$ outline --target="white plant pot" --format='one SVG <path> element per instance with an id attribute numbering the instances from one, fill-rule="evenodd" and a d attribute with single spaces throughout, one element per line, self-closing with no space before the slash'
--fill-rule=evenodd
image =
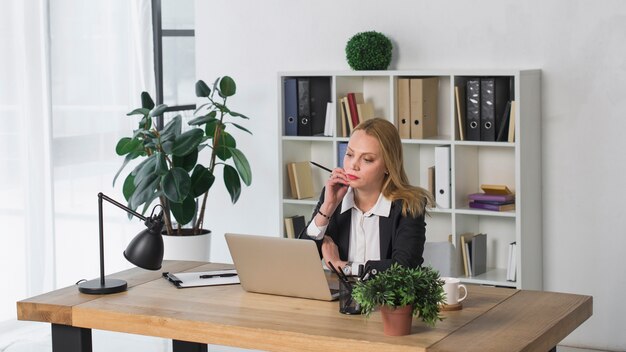
<path id="1" fill-rule="evenodd" d="M 179 260 L 202 261 L 204 262 L 209 261 L 211 233 L 191 236 L 175 236 L 163 235 L 164 245 L 164 260 Z"/>

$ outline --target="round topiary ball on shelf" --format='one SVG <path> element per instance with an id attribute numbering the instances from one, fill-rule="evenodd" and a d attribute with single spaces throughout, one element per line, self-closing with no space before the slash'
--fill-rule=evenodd
<path id="1" fill-rule="evenodd" d="M 350 67 L 354 70 L 386 70 L 391 62 L 392 54 L 392 43 L 386 36 L 381 33 L 375 31 L 360 32 L 349 39 L 345 48 L 347 61 Z"/>

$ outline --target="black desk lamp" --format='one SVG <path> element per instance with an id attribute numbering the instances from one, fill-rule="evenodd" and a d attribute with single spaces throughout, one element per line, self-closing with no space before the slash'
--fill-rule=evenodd
<path id="1" fill-rule="evenodd" d="M 103 199 L 133 215 L 143 220 L 147 228 L 139 233 L 130 243 L 124 252 L 125 258 L 133 264 L 139 267 L 150 270 L 159 270 L 161 267 L 164 251 L 163 239 L 161 235 L 163 224 L 162 218 L 163 214 L 162 210 L 158 215 L 153 215 L 147 218 L 118 202 L 99 192 L 99 232 L 100 254 L 100 278 L 80 283 L 78 285 L 80 293 L 93 294 L 108 294 L 122 292 L 127 290 L 127 281 L 116 279 L 105 279 L 104 268 L 104 246 L 103 223 L 103 213 L 102 209 Z"/>

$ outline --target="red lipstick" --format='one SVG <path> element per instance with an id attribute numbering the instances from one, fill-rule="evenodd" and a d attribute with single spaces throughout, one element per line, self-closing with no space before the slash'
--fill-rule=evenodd
<path id="1" fill-rule="evenodd" d="M 351 180 L 355 180 L 359 178 L 358 177 L 350 174 L 345 175 Z"/>

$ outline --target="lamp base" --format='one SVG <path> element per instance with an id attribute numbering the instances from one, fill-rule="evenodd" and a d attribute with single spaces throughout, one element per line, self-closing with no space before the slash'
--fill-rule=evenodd
<path id="1" fill-rule="evenodd" d="M 100 279 L 95 279 L 89 281 L 83 282 L 78 285 L 79 292 L 87 294 L 110 294 L 122 292 L 127 290 L 127 282 L 123 280 L 115 279 L 106 279 L 103 286 Z"/>

